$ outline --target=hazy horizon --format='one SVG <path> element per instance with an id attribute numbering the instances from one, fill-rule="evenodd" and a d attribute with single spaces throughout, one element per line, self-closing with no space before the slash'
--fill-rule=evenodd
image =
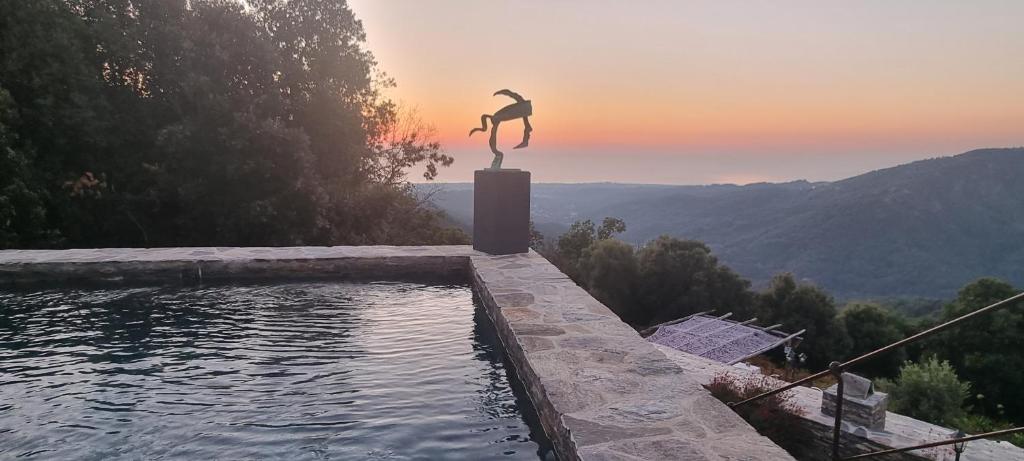
<path id="1" fill-rule="evenodd" d="M 534 177 L 533 183 L 560 184 L 613 184 L 636 185 L 674 186 L 733 185 L 746 185 L 760 183 L 784 183 L 800 181 L 814 182 L 833 182 L 884 169 L 891 168 L 923 160 L 955 156 L 977 149 L 970 149 L 965 151 L 946 155 L 929 155 L 889 164 L 883 164 L 878 166 L 856 171 L 854 165 L 848 166 L 851 173 L 832 177 L 813 178 L 807 177 L 798 177 L 771 179 L 745 178 L 735 177 L 731 180 L 704 182 L 665 182 L 614 180 L 550 180 L 542 178 L 549 176 L 544 168 L 545 165 L 538 165 L 534 162 L 527 162 L 542 167 L 530 172 Z M 452 167 L 442 170 L 442 174 L 435 181 L 427 181 L 418 176 L 411 178 L 417 184 L 445 183 L 460 184 L 473 182 L 472 171 L 482 169 L 485 165 L 459 165 L 457 161 Z M 978 149 L 1001 148 L 1024 148 L 1024 146 L 985 146 Z M 453 171 L 460 176 L 467 175 L 464 179 L 451 179 Z M 668 159 L 680 161 L 693 161 L 686 157 L 678 159 Z M 620 160 L 629 160 L 630 156 L 620 156 Z M 480 153 L 481 158 L 486 158 L 489 153 Z M 571 158 L 563 160 L 570 161 L 577 160 Z M 465 171 L 458 166 L 466 166 Z M 538 171 L 542 179 L 537 179 Z M 887 158 L 879 158 L 883 161 Z"/>
<path id="2" fill-rule="evenodd" d="M 437 138 L 457 162 L 437 179 L 448 182 L 471 181 L 473 171 L 490 163 L 485 136 L 467 137 L 469 127 L 478 126 L 480 113 L 491 113 L 510 100 L 490 94 L 506 86 L 534 101 L 533 136 L 529 149 L 511 150 L 521 133 L 518 121 L 503 125 L 499 137 L 506 167 L 529 169 L 537 181 L 690 184 L 833 180 L 920 159 L 953 155 L 978 148 L 1024 146 L 1024 54 L 1024 32 L 1016 18 L 1024 17 L 1024 3 L 1003 1 L 910 3 L 873 1 L 852 3 L 795 2 L 782 9 L 769 2 L 655 2 L 636 4 L 600 1 L 583 5 L 525 0 L 516 3 L 377 1 L 354 0 L 350 4 L 367 32 L 367 45 L 384 71 L 398 83 L 388 94 L 418 111 L 423 121 L 436 127 Z"/>

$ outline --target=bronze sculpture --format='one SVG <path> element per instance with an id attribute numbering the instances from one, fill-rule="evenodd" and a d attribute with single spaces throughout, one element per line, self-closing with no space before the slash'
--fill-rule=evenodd
<path id="1" fill-rule="evenodd" d="M 495 156 L 490 169 L 495 170 L 501 169 L 501 165 L 503 158 L 503 153 L 496 148 L 498 126 L 502 122 L 522 118 L 524 125 L 522 142 L 513 148 L 517 149 L 527 147 L 532 129 L 528 118 L 532 113 L 532 105 L 530 100 L 526 100 L 520 95 L 507 89 L 503 89 L 494 93 L 494 96 L 501 94 L 513 98 L 516 102 L 500 109 L 492 115 L 486 114 L 481 115 L 481 127 L 472 129 L 468 136 L 472 136 L 476 131 L 487 131 L 487 120 L 490 119 L 492 124 L 489 142 L 490 149 Z"/>

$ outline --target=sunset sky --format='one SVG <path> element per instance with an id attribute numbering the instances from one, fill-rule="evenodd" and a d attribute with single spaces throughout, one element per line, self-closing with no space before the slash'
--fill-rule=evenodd
<path id="1" fill-rule="evenodd" d="M 490 164 L 486 133 L 466 137 L 481 117 L 512 101 L 492 92 L 507 87 L 534 101 L 533 136 L 528 149 L 512 150 L 522 134 L 520 122 L 503 123 L 498 136 L 507 167 L 531 169 L 535 181 L 568 182 L 601 181 L 680 184 L 837 179 L 922 158 L 956 154 L 973 148 L 1024 146 L 1024 1 L 731 1 L 711 2 L 651 1 L 444 1 L 352 0 L 351 6 L 366 28 L 369 48 L 398 86 L 390 93 L 437 128 L 438 136 L 457 164 L 441 173 L 440 181 L 471 181 L 472 171 Z"/>

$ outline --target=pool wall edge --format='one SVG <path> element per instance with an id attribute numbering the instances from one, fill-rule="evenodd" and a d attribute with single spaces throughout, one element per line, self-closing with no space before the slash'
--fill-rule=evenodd
<path id="1" fill-rule="evenodd" d="M 643 338 L 608 309 L 534 251 L 524 254 L 501 256 L 474 255 L 470 257 L 474 285 L 537 412 L 542 425 L 560 460 L 681 459 L 792 460 L 790 455 L 757 432 Z"/>

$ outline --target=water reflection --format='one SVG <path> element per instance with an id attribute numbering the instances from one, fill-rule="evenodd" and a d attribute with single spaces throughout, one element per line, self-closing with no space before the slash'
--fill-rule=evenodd
<path id="1" fill-rule="evenodd" d="M 429 286 L 407 283 L 348 284 L 342 283 L 291 283 L 275 285 L 237 285 L 190 288 L 147 288 L 0 293 L 0 431 L 0 453 L 39 459 L 177 458 L 398 459 L 536 459 L 539 447 L 518 409 L 529 402 L 518 402 L 503 368 L 501 350 L 481 310 L 475 308 L 469 288 L 462 286 Z"/>
<path id="2" fill-rule="evenodd" d="M 503 441 L 513 441 L 532 442 L 538 445 L 536 454 L 543 459 L 554 459 L 550 442 L 543 433 L 537 414 L 511 364 L 506 364 L 507 356 L 493 324 L 485 312 L 478 294 L 473 292 L 474 313 L 473 344 L 476 359 L 489 365 L 489 370 L 485 375 L 488 382 L 478 390 L 479 400 L 478 412 L 489 415 L 497 420 L 506 420 L 521 415 L 529 429 L 528 437 L 522 439 L 522 434 L 509 434 Z M 492 430 L 500 430 L 496 427 Z"/>

